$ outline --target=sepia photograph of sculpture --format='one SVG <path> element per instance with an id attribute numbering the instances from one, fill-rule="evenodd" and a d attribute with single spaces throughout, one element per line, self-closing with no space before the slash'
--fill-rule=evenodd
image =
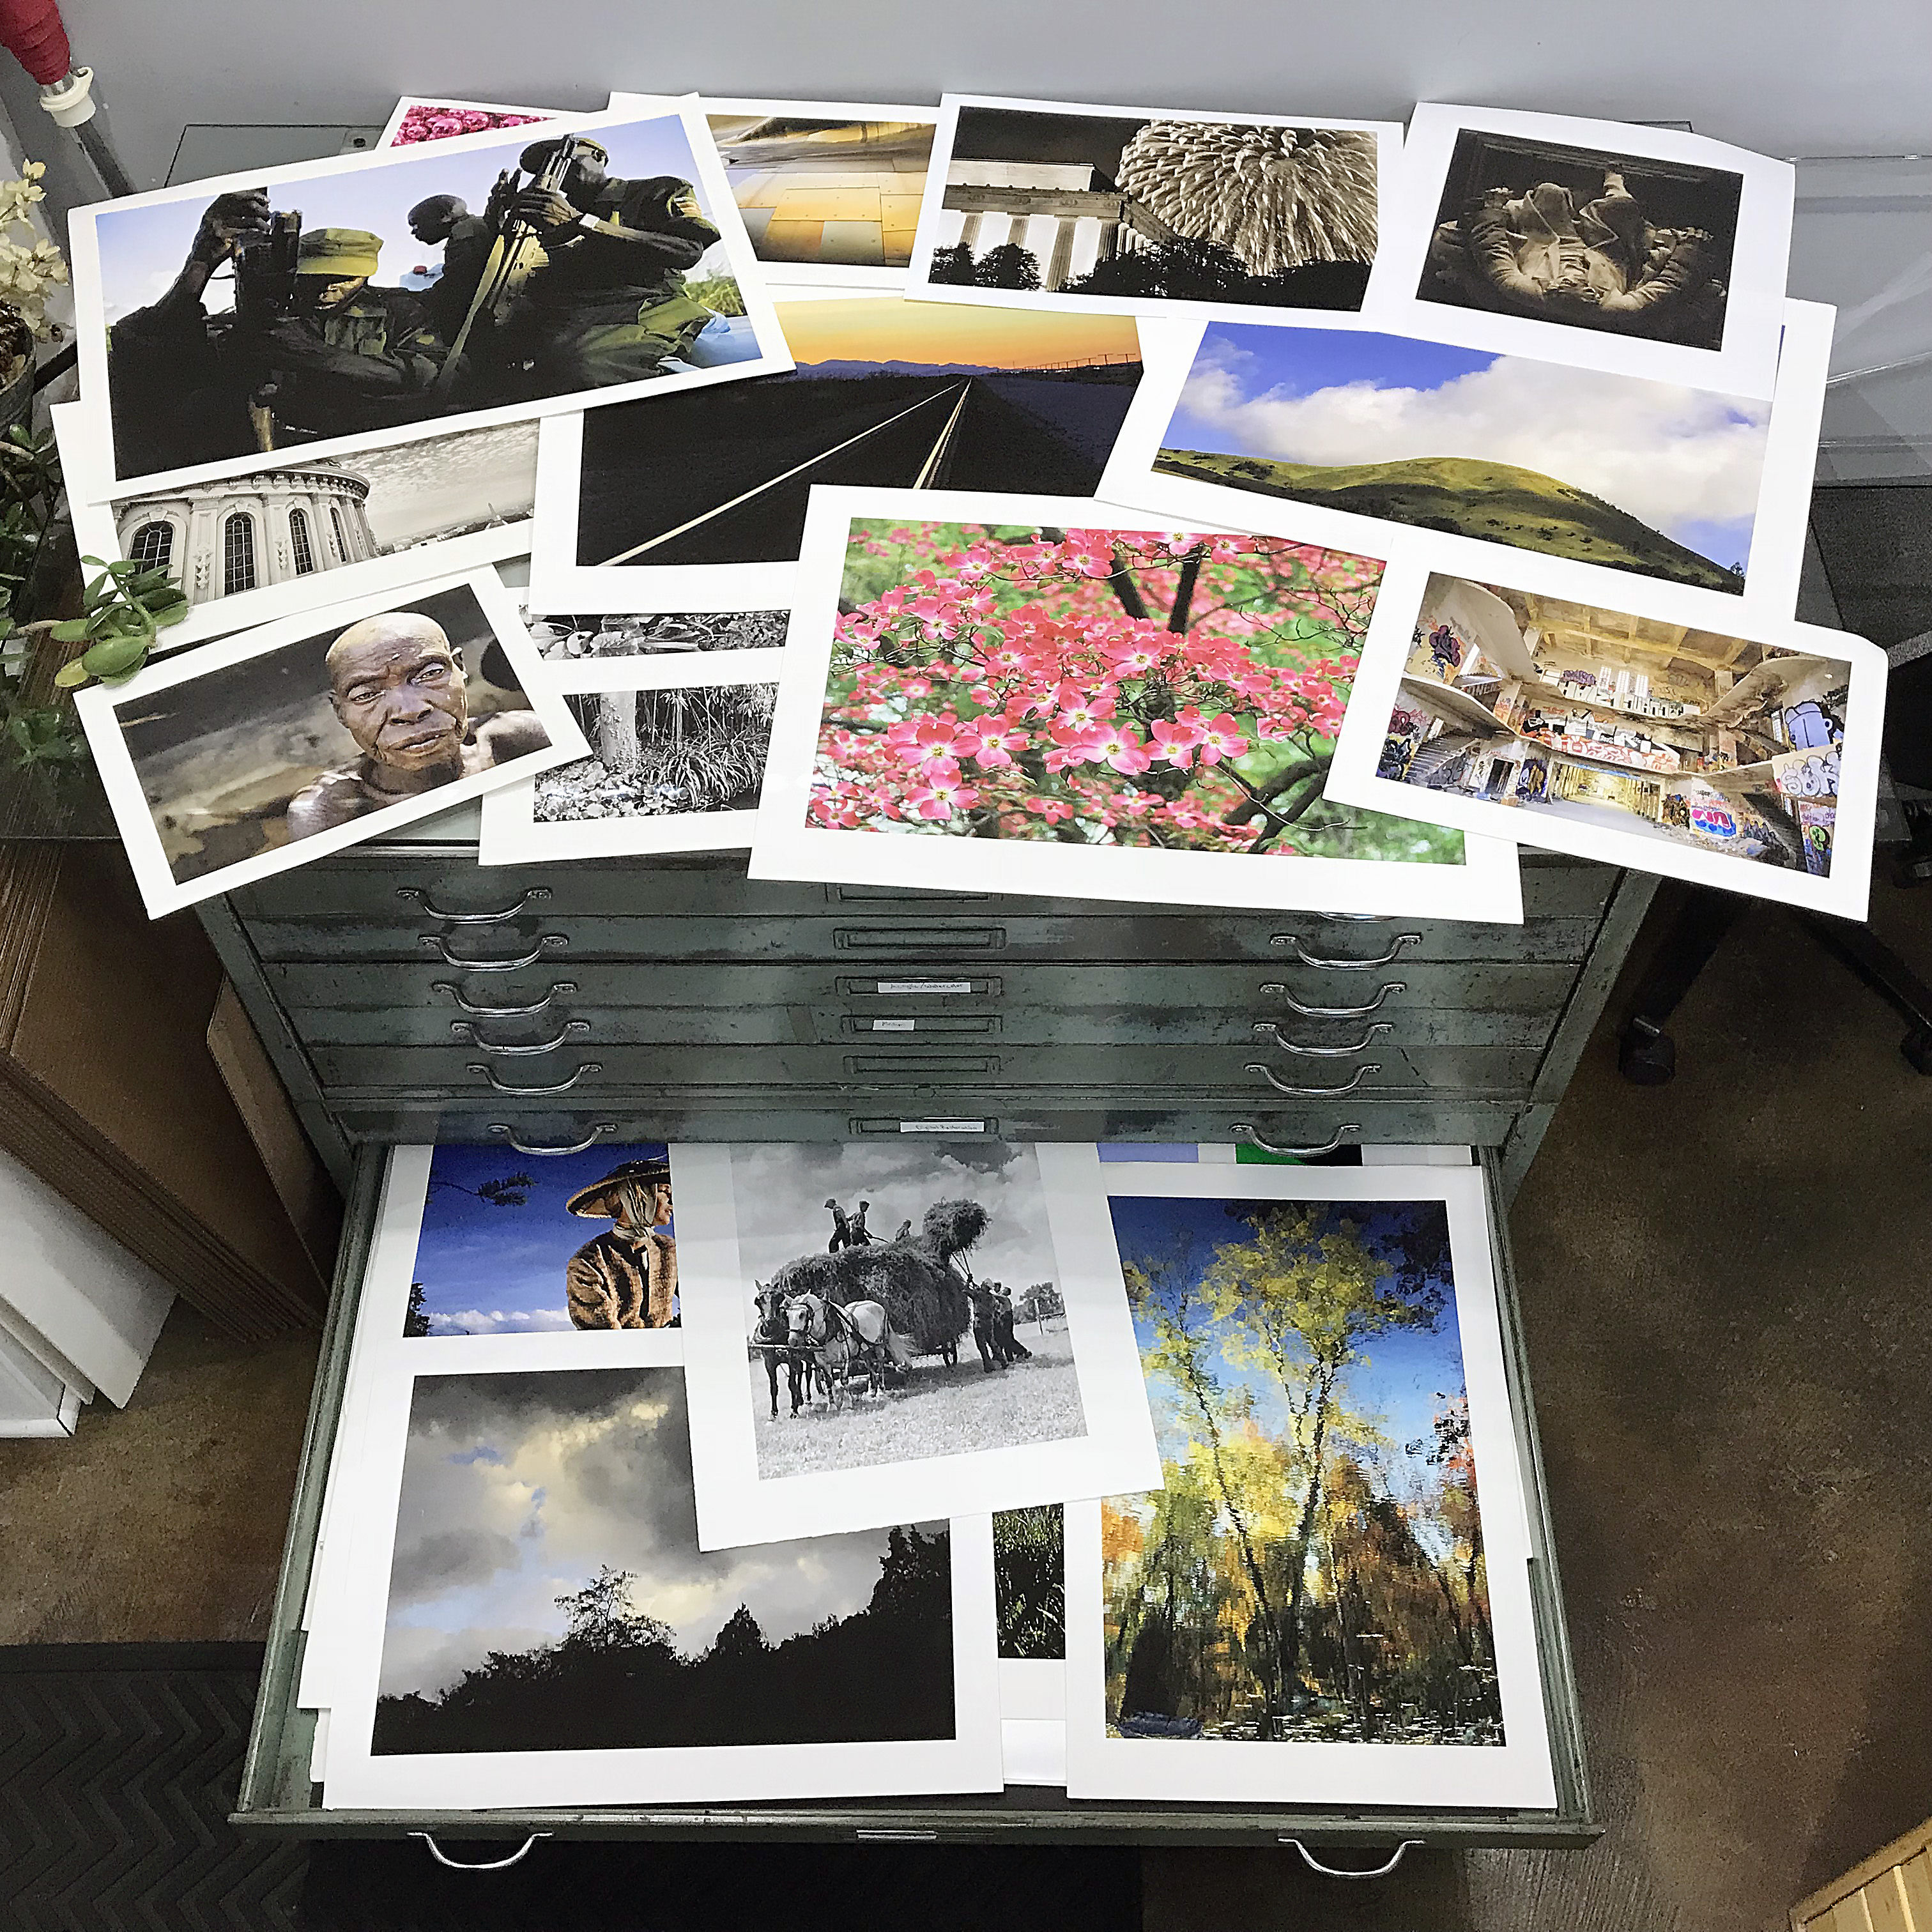
<path id="1" fill-rule="evenodd" d="M 332 622 L 254 656 L 198 670 L 112 715 L 170 876 L 176 886 L 207 880 L 235 867 L 400 806 L 420 806 L 446 787 L 530 773 L 542 754 L 552 764 L 569 754 L 569 735 L 560 742 L 531 705 L 500 634 L 472 586 L 460 583 L 350 621 Z"/>
<path id="2" fill-rule="evenodd" d="M 713 380 L 784 359 L 777 330 L 748 316 L 738 268 L 750 259 L 734 208 L 716 207 L 683 116 L 675 112 L 520 142 L 514 134 L 422 145 L 394 155 L 272 172 L 264 182 L 198 197 L 164 194 L 92 212 L 92 273 L 82 292 L 83 353 L 100 357 L 104 382 L 83 376 L 82 398 L 107 404 L 117 480 L 176 476 L 305 444 L 340 448 L 346 439 L 404 441 L 395 431 L 538 412 L 562 399 L 658 382 Z"/>
<path id="3" fill-rule="evenodd" d="M 958 109 L 925 274 L 934 292 L 964 286 L 1080 300 L 1142 300 L 1345 310 L 1359 309 L 1378 244 L 1380 135 L 1366 126 L 1320 126 L 963 103 Z"/>
<path id="4" fill-rule="evenodd" d="M 608 1145 L 530 1164 L 497 1147 L 440 1144 L 431 1157 L 404 1323 L 405 1336 L 675 1328 L 679 1323 L 677 1252 L 669 1152 L 662 1144 Z"/>
<path id="5" fill-rule="evenodd" d="M 1742 176 L 1723 170 L 1557 146 L 1475 128 L 1464 128 L 1456 140 L 1417 297 L 1420 299 L 1716 351 L 1722 346 L 1727 292 L 1744 185 Z"/>

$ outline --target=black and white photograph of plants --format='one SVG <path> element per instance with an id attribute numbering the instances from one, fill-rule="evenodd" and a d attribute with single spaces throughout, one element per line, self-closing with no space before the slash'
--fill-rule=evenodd
<path id="1" fill-rule="evenodd" d="M 626 615 L 526 614 L 532 642 L 544 659 L 566 661 L 666 656 L 686 653 L 783 648 L 789 614 L 782 609 Z"/>
<path id="2" fill-rule="evenodd" d="M 772 684 L 739 685 L 572 693 L 566 700 L 592 748 L 592 755 L 544 774 L 536 786 L 532 817 L 540 824 L 755 810 L 764 769 L 776 692 Z"/>

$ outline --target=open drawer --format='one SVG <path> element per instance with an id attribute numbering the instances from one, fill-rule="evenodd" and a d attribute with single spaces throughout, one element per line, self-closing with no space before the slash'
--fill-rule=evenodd
<path id="1" fill-rule="evenodd" d="M 1494 1151 L 1480 1152 L 1510 1418 L 1528 1520 L 1528 1578 L 1541 1694 L 1554 1770 L 1556 1804 L 1550 1809 L 1468 1809 L 1070 1800 L 1061 1790 L 1024 1786 L 981 1796 L 489 1810 L 324 1809 L 310 1778 L 317 1718 L 297 1705 L 305 1636 L 302 1625 L 322 1522 L 324 1493 L 349 1372 L 352 1340 L 370 1253 L 388 1150 L 371 1146 L 360 1154 L 308 1428 L 262 1682 L 234 1822 L 242 1828 L 317 1838 L 434 1834 L 445 1839 L 508 1840 L 507 1850 L 531 1837 L 856 1839 L 1198 1844 L 1301 1844 L 1306 1846 L 1581 1846 L 1595 1837 L 1573 1671 L 1550 1525 Z"/>

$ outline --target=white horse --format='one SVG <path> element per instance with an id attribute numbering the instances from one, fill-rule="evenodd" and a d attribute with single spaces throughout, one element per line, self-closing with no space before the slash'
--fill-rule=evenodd
<path id="1" fill-rule="evenodd" d="M 868 1371 L 869 1394 L 880 1394 L 886 1363 L 903 1371 L 912 1360 L 907 1339 L 892 1327 L 885 1307 L 876 1301 L 861 1300 L 841 1306 L 812 1292 L 794 1293 L 785 1306 L 791 1348 L 817 1364 L 830 1382 L 833 1396 L 843 1387 L 855 1364 L 862 1363 Z"/>

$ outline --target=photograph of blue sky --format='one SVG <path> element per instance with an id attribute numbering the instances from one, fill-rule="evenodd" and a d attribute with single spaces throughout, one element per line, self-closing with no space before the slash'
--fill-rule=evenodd
<path id="1" fill-rule="evenodd" d="M 510 1150 L 488 1146 L 441 1145 L 434 1152 L 412 1280 L 423 1285 L 422 1309 L 431 1335 L 570 1330 L 564 1271 L 571 1256 L 612 1223 L 569 1214 L 564 1204 L 572 1194 L 608 1175 L 622 1162 L 664 1156 L 661 1145 L 598 1146 L 579 1154 L 526 1160 Z M 478 1190 L 519 1174 L 530 1177 L 521 1204 L 498 1204 Z M 661 1232 L 675 1237 L 675 1221 Z"/>
<path id="2" fill-rule="evenodd" d="M 1452 1281 L 1446 1265 L 1430 1283 L 1443 1294 L 1444 1305 L 1432 1328 L 1394 1327 L 1366 1339 L 1337 1389 L 1342 1408 L 1379 1428 L 1393 1494 L 1401 1496 L 1406 1464 L 1421 1462 L 1404 1454 L 1408 1442 L 1433 1444 L 1432 1420 L 1445 1400 L 1464 1394 L 1464 1372 Z M 1228 1206 L 1263 1212 L 1308 1204 L 1113 1196 L 1108 1203 L 1122 1263 L 1150 1272 L 1170 1261 L 1180 1236 L 1191 1238 L 1190 1286 L 1198 1284 L 1220 1246 L 1245 1242 L 1252 1232 Z M 1289 1433 L 1289 1420 L 1280 1383 L 1256 1368 L 1232 1361 L 1217 1342 L 1205 1352 L 1214 1379 L 1226 1391 L 1241 1390 L 1252 1403 L 1252 1417 L 1266 1433 L 1279 1437 Z M 1328 1219 L 1353 1222 L 1374 1250 L 1431 1216 L 1440 1227 L 1445 1212 L 1439 1202 L 1351 1203 L 1334 1204 Z M 1163 1461 L 1185 1460 L 1188 1441 L 1171 1387 L 1150 1378 L 1152 1411 Z M 1137 1311 L 1135 1331 L 1144 1359 L 1155 1342 L 1152 1322 Z"/>
<path id="3" fill-rule="evenodd" d="M 1468 458 L 1532 470 L 1597 496 L 1724 568 L 1746 562 L 1762 475 L 1770 404 L 1657 382 L 1375 333 L 1217 322 L 1210 324 L 1162 441 L 1167 448 L 1264 458 L 1287 464 L 1344 466 L 1435 458 Z"/>
<path id="4" fill-rule="evenodd" d="M 384 1695 L 437 1694 L 494 1651 L 525 1652 L 562 1638 L 568 1622 L 556 1598 L 582 1589 L 604 1566 L 630 1574 L 626 1605 L 665 1624 L 680 1654 L 698 1655 L 742 1604 L 770 1644 L 865 1609 L 879 1580 L 887 1529 L 702 1552 L 698 1545 L 682 1370 L 659 1368 L 424 1376 L 416 1380 L 395 1531 L 380 1687 Z"/>
<path id="5" fill-rule="evenodd" d="M 396 287 L 412 269 L 440 264 L 441 246 L 427 246 L 410 234 L 408 209 L 431 194 L 453 193 L 481 214 L 497 176 L 542 130 L 516 129 L 506 144 L 464 154 L 430 143 L 406 158 L 370 166 L 365 157 L 356 158 L 338 174 L 280 184 L 270 190 L 276 208 L 299 210 L 304 228 L 344 227 L 374 232 L 384 241 L 376 284 Z M 168 203 L 104 212 L 95 221 L 105 320 L 110 324 L 159 298 L 181 271 L 210 195 L 196 192 Z M 670 175 L 692 182 L 707 216 L 716 213 L 696 177 L 690 148 L 680 119 L 661 116 L 590 130 L 610 150 L 609 173 L 626 179 Z M 232 308 L 232 279 L 225 267 L 210 284 L 202 302 L 211 314 Z M 720 244 L 689 272 L 694 279 L 730 271 Z"/>

